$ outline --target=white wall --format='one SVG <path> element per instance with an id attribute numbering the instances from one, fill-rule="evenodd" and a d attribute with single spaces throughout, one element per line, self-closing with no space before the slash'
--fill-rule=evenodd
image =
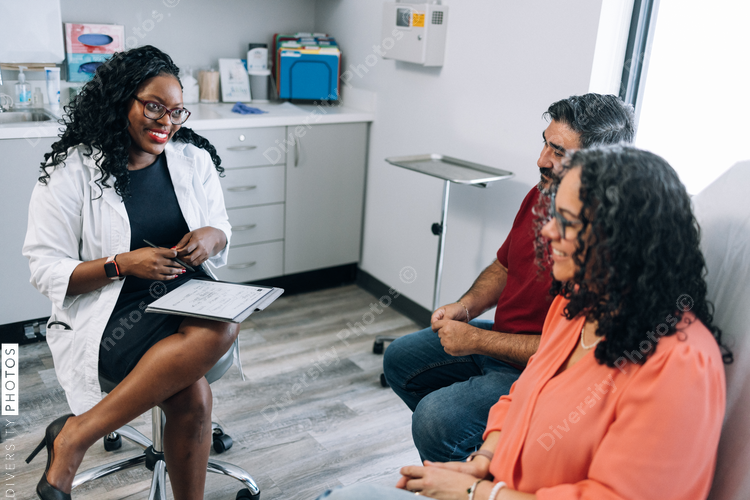
<path id="1" fill-rule="evenodd" d="M 450 6 L 445 62 L 443 68 L 425 68 L 380 58 L 361 78 L 356 76 L 349 82 L 355 87 L 377 93 L 376 119 L 371 128 L 362 261 L 361 268 L 425 307 L 431 308 L 438 239 L 429 232 L 431 223 L 439 221 L 442 192 L 442 181 L 386 164 L 384 157 L 435 152 L 512 171 L 516 179 L 499 182 L 487 189 L 452 186 L 441 303 L 457 300 L 490 261 L 507 235 L 520 202 L 539 177 L 536 161 L 542 145 L 541 132 L 547 126 L 541 115 L 554 100 L 588 91 L 602 0 L 540 1 L 457 0 L 442 3 Z M 381 41 L 382 0 L 317 0 L 315 29 L 333 34 L 344 51 L 346 65 L 366 65 L 365 59 Z M 406 284 L 398 275 L 408 265 L 416 270 L 416 280 Z"/>
<path id="2" fill-rule="evenodd" d="M 190 0 L 60 0 L 62 21 L 69 23 L 119 24 L 124 26 L 127 47 L 153 45 L 169 54 L 175 62 L 183 71 L 189 66 L 196 70 L 212 67 L 218 69 L 218 58 L 246 58 L 248 43 L 271 43 L 273 34 L 314 30 L 315 0 L 222 0 L 218 1 Z M 0 92 L 13 96 L 18 71 L 6 70 L 2 73 L 4 85 L 0 87 Z M 27 72 L 27 78 L 34 87 L 40 87 L 45 95 L 44 72 Z M 67 96 L 62 95 L 63 103 L 67 103 Z"/>
<path id="3" fill-rule="evenodd" d="M 61 0 L 62 22 L 89 23 L 111 23 L 124 25 L 126 38 L 133 37 L 130 41 L 139 45 L 153 45 L 168 53 L 181 69 L 190 64 L 193 68 L 218 67 L 218 58 L 245 58 L 249 42 L 270 43 L 273 34 L 279 32 L 293 32 L 313 29 L 315 2 L 311 0 L 223 0 L 217 1 L 191 0 Z"/>

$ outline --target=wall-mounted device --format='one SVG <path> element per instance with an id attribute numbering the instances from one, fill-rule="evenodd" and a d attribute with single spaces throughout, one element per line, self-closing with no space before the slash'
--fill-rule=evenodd
<path id="1" fill-rule="evenodd" d="M 426 66 L 442 66 L 444 58 L 448 16 L 448 6 L 429 3 L 406 3 L 386 2 L 384 6 L 383 15 L 382 45 L 384 58 L 397 60 L 419 64 Z"/>

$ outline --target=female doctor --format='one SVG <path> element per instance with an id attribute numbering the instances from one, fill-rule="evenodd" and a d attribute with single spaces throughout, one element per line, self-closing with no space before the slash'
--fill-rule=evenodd
<path id="1" fill-rule="evenodd" d="M 36 489 L 41 499 L 69 499 L 73 479 L 87 449 L 98 440 L 158 404 L 167 416 L 163 446 L 175 499 L 202 499 L 210 449 L 212 393 L 204 376 L 229 348 L 238 334 L 238 325 L 142 312 L 149 303 L 186 280 L 205 275 L 200 266 L 207 260 L 216 266 L 225 265 L 231 232 L 217 173 L 223 171 L 214 147 L 205 139 L 182 126 L 191 113 L 183 107 L 179 70 L 168 55 L 153 47 L 145 46 L 116 54 L 98 69 L 96 75 L 66 109 L 65 130 L 43 162 L 43 172 L 32 194 L 28 227 L 23 252 L 30 262 L 32 284 L 53 302 L 47 337 L 58 378 L 73 412 L 52 422 L 30 460 L 46 445 L 48 456 L 47 467 Z M 98 373 L 119 384 L 102 400 Z M 187 271 L 175 258 L 197 270 Z"/>

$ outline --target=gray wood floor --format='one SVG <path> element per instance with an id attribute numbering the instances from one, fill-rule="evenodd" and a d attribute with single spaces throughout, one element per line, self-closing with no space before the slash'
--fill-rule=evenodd
<path id="1" fill-rule="evenodd" d="M 353 285 L 279 299 L 274 305 L 244 321 L 240 336 L 245 382 L 234 367 L 220 380 L 212 385 L 214 396 L 214 418 L 234 440 L 233 448 L 215 457 L 246 469 L 260 485 L 262 500 L 314 499 L 327 488 L 359 482 L 396 483 L 400 466 L 420 463 L 410 435 L 410 411 L 391 390 L 379 386 L 383 356 L 372 354 L 372 342 L 377 334 L 402 335 L 418 329 L 415 324 L 390 308 L 369 308 L 379 299 Z M 7 432 L 4 437 L 6 471 L 0 481 L 0 490 L 14 490 L 16 500 L 36 498 L 34 490 L 47 460 L 44 451 L 29 465 L 23 461 L 42 437 L 45 426 L 56 417 L 69 412 L 65 396 L 56 379 L 48 345 L 41 343 L 20 347 L 20 414 L 10 426 L 3 420 Z M 142 467 L 100 479 L 72 491 L 74 499 L 147 499 L 152 473 Z M 140 448 L 125 441 L 121 450 L 106 453 L 99 442 L 88 451 L 80 471 L 138 453 Z M 205 499 L 233 500 L 241 485 L 231 478 L 210 474 L 207 481 Z M 344 342 L 338 335 L 349 323 L 370 322 L 369 311 L 375 319 L 358 335 L 351 334 Z M 145 434 L 150 435 L 150 413 L 146 413 L 132 424 Z"/>

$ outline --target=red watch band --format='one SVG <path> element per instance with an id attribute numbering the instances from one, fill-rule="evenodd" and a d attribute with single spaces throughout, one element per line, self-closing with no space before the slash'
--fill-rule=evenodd
<path id="1" fill-rule="evenodd" d="M 118 265 L 116 261 L 116 255 L 109 257 L 105 263 L 105 271 L 108 277 L 113 280 L 118 279 L 123 281 L 124 277 L 121 273 Z"/>

